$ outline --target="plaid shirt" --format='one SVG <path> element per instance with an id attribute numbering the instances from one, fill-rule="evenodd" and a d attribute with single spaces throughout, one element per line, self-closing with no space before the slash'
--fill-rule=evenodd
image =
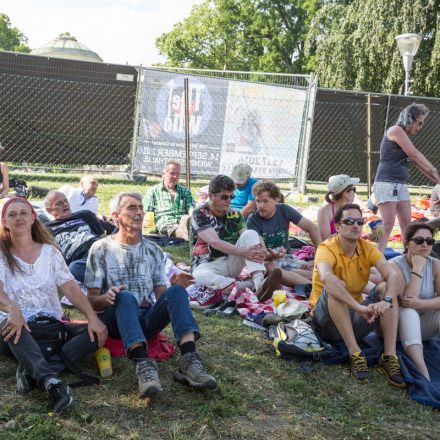
<path id="1" fill-rule="evenodd" d="M 160 231 L 165 226 L 174 224 L 178 224 L 182 216 L 188 213 L 191 208 L 195 207 L 195 202 L 191 193 L 187 187 L 177 184 L 175 190 L 174 203 L 172 203 L 170 194 L 162 182 L 148 189 L 144 199 L 144 208 L 145 212 L 154 212 L 154 217 L 156 230 Z"/>

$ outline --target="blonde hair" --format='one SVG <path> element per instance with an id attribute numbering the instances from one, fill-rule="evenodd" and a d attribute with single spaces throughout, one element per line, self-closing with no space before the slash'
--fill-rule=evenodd
<path id="1" fill-rule="evenodd" d="M 13 273 L 21 270 L 14 257 L 11 251 L 12 245 L 12 239 L 11 234 L 9 229 L 4 226 L 0 225 L 0 250 L 4 253 L 8 266 Z M 34 223 L 32 225 L 31 230 L 32 240 L 37 243 L 44 244 L 49 244 L 57 247 L 53 237 L 47 228 L 35 217 Z"/>

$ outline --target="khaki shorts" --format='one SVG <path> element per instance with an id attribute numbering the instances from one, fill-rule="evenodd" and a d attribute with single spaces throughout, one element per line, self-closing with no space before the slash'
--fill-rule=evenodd
<path id="1" fill-rule="evenodd" d="M 327 301 L 328 295 L 324 288 L 313 310 L 313 321 L 321 337 L 326 341 L 333 342 L 343 340 L 329 313 Z M 350 314 L 355 340 L 360 341 L 379 326 L 381 320 L 377 319 L 373 323 L 369 323 L 360 315 L 352 309 L 350 309 Z M 380 301 L 375 286 L 370 292 L 368 298 L 361 304 L 364 305 L 372 304 Z"/>

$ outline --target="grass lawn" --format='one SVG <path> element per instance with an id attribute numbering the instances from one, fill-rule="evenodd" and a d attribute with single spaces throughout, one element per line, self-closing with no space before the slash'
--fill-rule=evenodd
<path id="1" fill-rule="evenodd" d="M 359 385 L 350 378 L 346 366 L 320 367 L 312 374 L 299 373 L 296 362 L 287 362 L 276 357 L 271 343 L 255 331 L 243 326 L 239 318 L 206 317 L 199 312 L 194 311 L 203 336 L 198 343 L 198 349 L 220 385 L 218 390 L 198 392 L 174 382 L 172 377 L 179 358 L 178 352 L 168 361 L 159 365 L 164 391 L 151 401 L 137 399 L 137 383 L 132 364 L 124 358 L 113 358 L 113 376 L 98 386 L 75 389 L 76 405 L 68 417 L 59 417 L 49 412 L 45 394 L 37 390 L 23 397 L 15 392 L 15 361 L 3 356 L 0 365 L 0 439 L 175 439 L 295 439 L 299 438 L 324 439 L 359 438 L 364 439 L 387 438 L 440 438 L 440 424 L 435 422 L 439 413 L 410 400 L 405 392 L 389 386 L 376 370 L 369 385 Z M 144 193 L 145 185 L 102 178 L 99 193 L 102 212 L 108 213 L 108 198 L 119 190 L 137 190 Z M 189 248 L 185 245 L 167 249 L 175 261 L 188 260 Z M 40 178 L 31 184 L 54 187 L 78 181 L 65 176 L 63 182 L 45 181 Z M 80 368 L 97 373 L 94 360 L 84 360 Z M 166 332 L 172 340 L 172 334 L 168 328 Z"/>

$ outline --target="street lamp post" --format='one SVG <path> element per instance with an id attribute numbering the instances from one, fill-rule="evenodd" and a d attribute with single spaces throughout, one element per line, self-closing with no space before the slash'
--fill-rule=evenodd
<path id="1" fill-rule="evenodd" d="M 413 59 L 417 52 L 422 38 L 417 34 L 411 33 L 406 34 L 397 35 L 396 39 L 399 50 L 402 56 L 405 72 L 405 95 L 406 97 L 409 93 L 410 75 Z"/>

